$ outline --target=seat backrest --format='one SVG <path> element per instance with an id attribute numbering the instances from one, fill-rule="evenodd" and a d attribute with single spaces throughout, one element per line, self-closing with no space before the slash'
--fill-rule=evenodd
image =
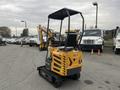
<path id="1" fill-rule="evenodd" d="M 76 37 L 77 39 L 77 34 L 75 33 L 69 33 L 67 36 L 67 41 L 66 39 L 67 43 L 68 48 L 69 47 L 73 46 L 71 47 L 76 47 L 77 45 L 77 41 Z"/>

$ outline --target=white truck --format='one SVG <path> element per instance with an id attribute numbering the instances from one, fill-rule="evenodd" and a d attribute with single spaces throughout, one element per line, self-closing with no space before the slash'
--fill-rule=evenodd
<path id="1" fill-rule="evenodd" d="M 120 48 L 120 29 L 119 27 L 116 31 L 115 36 L 113 39 L 113 40 L 114 45 L 113 43 L 113 49 L 116 55 L 117 53 L 118 55 Z"/>
<path id="2" fill-rule="evenodd" d="M 100 50 L 102 52 L 103 51 L 104 43 L 103 34 L 103 30 L 99 29 L 88 29 L 90 30 L 86 30 L 84 31 L 81 43 L 81 49 L 84 50 Z"/>
<path id="3" fill-rule="evenodd" d="M 35 36 L 30 38 L 28 43 L 30 47 L 31 46 L 39 46 L 40 45 L 40 41 L 38 37 L 39 36 Z"/>

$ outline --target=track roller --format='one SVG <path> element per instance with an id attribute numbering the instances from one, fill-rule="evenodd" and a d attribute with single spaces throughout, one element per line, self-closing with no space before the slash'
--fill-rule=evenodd
<path id="1" fill-rule="evenodd" d="M 63 79 L 59 76 L 51 71 L 47 70 L 45 66 L 40 66 L 42 67 L 38 67 L 37 69 L 39 72 L 40 77 L 41 76 L 48 81 L 55 87 L 58 88 L 62 85 Z"/>

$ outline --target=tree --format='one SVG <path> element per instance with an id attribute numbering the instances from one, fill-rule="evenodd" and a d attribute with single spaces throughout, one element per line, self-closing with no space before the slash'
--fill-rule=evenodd
<path id="1" fill-rule="evenodd" d="M 0 27 L 0 35 L 4 37 L 11 37 L 11 29 L 5 26 L 4 27 Z"/>
<path id="2" fill-rule="evenodd" d="M 21 37 L 28 36 L 28 29 L 24 29 L 21 35 Z"/>

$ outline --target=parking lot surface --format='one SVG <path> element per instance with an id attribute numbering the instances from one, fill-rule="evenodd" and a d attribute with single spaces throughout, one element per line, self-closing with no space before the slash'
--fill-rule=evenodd
<path id="1" fill-rule="evenodd" d="M 62 86 L 63 87 L 57 88 L 55 88 L 49 83 L 38 75 L 36 68 L 38 66 L 44 65 L 45 61 L 45 56 L 46 52 L 41 52 L 35 47 L 24 46 L 22 47 L 15 45 L 8 45 L 6 46 L 0 46 L 0 90 L 120 90 L 120 55 L 116 55 L 111 51 L 113 50 L 106 49 L 101 55 L 97 55 L 97 53 L 95 53 L 92 55 L 91 56 L 90 52 L 84 52 L 84 59 L 83 66 L 81 74 L 81 78 L 77 81 L 71 80 L 65 81 Z"/>

